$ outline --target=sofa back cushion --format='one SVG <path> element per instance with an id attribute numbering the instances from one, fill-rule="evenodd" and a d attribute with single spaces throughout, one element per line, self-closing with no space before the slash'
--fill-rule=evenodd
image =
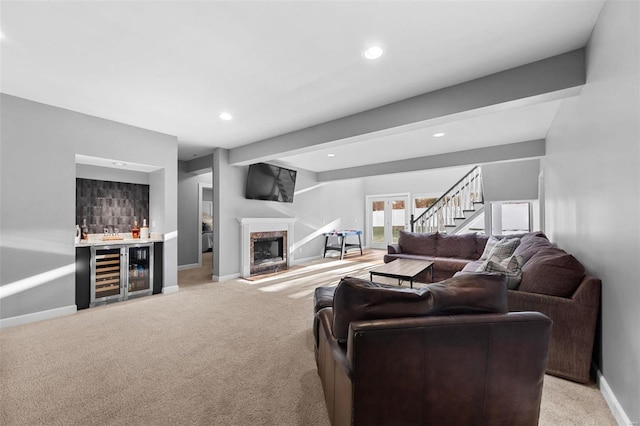
<path id="1" fill-rule="evenodd" d="M 554 246 L 546 237 L 536 236 L 531 236 L 529 237 L 524 237 L 522 238 L 519 246 L 515 250 L 513 254 L 517 255 L 522 257 L 523 264 L 527 263 L 536 253 L 543 249 L 548 248 L 554 248 Z"/>
<path id="2" fill-rule="evenodd" d="M 523 273 L 521 282 L 519 287 L 519 291 L 542 294 L 567 298 L 571 297 L 581 282 L 585 275 L 585 270 L 583 265 L 571 255 L 560 249 L 556 248 L 542 248 L 535 253 L 524 265 L 522 269 Z"/>
<path id="3" fill-rule="evenodd" d="M 436 246 L 438 237 L 438 233 L 417 233 L 401 230 L 399 233 L 398 244 L 402 253 L 406 253 L 430 256 L 436 256 Z"/>
<path id="4" fill-rule="evenodd" d="M 465 259 L 475 259 L 476 247 L 476 233 L 468 233 L 466 234 L 456 234 L 452 235 L 444 234 L 438 234 L 437 245 L 437 251 L 436 255 L 439 257 L 453 257 Z"/>
<path id="5" fill-rule="evenodd" d="M 503 277 L 498 274 L 488 274 L 471 274 L 453 278 L 421 288 L 409 288 L 375 283 L 366 280 L 350 277 L 343 278 L 336 289 L 333 302 L 333 335 L 340 341 L 347 341 L 350 323 L 355 321 L 436 315 L 483 313 L 507 313 L 507 287 Z"/>

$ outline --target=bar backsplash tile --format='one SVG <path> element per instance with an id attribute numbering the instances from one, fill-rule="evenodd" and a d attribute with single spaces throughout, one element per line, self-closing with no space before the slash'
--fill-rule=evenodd
<path id="1" fill-rule="evenodd" d="M 116 227 L 121 232 L 130 232 L 135 219 L 141 227 L 143 219 L 149 219 L 149 185 L 76 178 L 76 223 L 81 226 L 85 217 L 89 233 L 94 234 L 103 233 L 104 229 L 109 228 L 112 232 Z"/>

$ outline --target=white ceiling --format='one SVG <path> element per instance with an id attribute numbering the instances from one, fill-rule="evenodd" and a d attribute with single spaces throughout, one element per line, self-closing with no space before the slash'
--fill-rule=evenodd
<path id="1" fill-rule="evenodd" d="M 232 148 L 251 143 L 583 47 L 590 35 L 604 1 L 508 1 L 288 1 L 232 1 L 0 2 L 1 58 L 0 91 L 8 94 L 176 136 L 179 142 L 179 159 L 188 160 L 212 152 L 214 147 Z M 413 130 L 393 137 L 374 137 L 364 146 L 362 141 L 325 150 L 280 158 L 283 162 L 311 170 L 322 171 L 545 137 L 560 103 L 556 101 L 447 123 L 440 127 Z M 373 42 L 383 44 L 386 54 L 374 63 L 363 60 L 361 51 Z M 221 121 L 217 115 L 224 110 L 235 115 L 232 121 Z M 430 137 L 434 131 L 445 131 L 448 135 L 436 140 Z"/>

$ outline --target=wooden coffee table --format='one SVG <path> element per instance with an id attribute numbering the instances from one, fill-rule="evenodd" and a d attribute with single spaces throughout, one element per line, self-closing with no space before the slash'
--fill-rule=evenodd
<path id="1" fill-rule="evenodd" d="M 417 275 L 430 268 L 431 277 L 431 281 L 433 281 L 433 262 L 419 260 L 398 258 L 398 259 L 392 261 L 370 271 L 370 280 L 373 281 L 373 275 L 388 277 L 398 279 L 399 286 L 403 280 L 409 280 L 411 289 L 413 286 L 413 281 Z"/>

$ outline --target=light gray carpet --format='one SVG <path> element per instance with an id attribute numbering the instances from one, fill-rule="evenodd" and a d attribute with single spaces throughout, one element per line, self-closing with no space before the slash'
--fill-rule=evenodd
<path id="1" fill-rule="evenodd" d="M 322 391 L 315 367 L 312 336 L 312 293 L 315 286 L 335 284 L 343 275 L 366 276 L 373 263 L 326 259 L 297 270 L 256 282 L 237 280 L 221 283 L 204 282 L 209 273 L 181 272 L 180 278 L 185 284 L 179 293 L 153 296 L 81 311 L 71 316 L 0 330 L 0 425 L 136 425 L 140 424 L 233 425 L 328 425 Z M 604 401 L 594 384 L 586 387 L 546 375 L 540 425 L 616 425 Z"/>

